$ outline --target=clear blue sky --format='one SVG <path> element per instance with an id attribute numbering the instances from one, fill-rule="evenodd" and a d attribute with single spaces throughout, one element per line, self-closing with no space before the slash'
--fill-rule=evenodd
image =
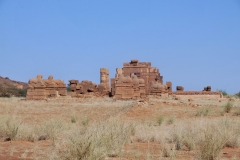
<path id="1" fill-rule="evenodd" d="M 134 0 L 69 0 L 0 0 L 0 76 L 7 77 L 11 79 L 27 82 L 29 78 L 36 77 L 39 72 L 46 78 L 52 74 L 55 79 L 63 79 L 67 84 L 69 79 L 90 80 L 99 84 L 99 68 L 104 67 L 110 69 L 110 76 L 114 77 L 116 68 L 122 67 L 123 63 L 135 59 L 152 62 L 152 66 L 158 67 L 165 83 L 167 81 L 172 81 L 174 87 L 178 85 L 184 86 L 186 90 L 201 90 L 206 86 L 211 85 L 213 90 L 220 89 L 225 90 L 229 93 L 235 93 L 240 91 L 240 0 Z"/>

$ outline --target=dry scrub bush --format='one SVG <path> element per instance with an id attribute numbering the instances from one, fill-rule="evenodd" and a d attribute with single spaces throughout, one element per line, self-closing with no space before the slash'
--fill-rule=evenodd
<path id="1" fill-rule="evenodd" d="M 196 116 L 207 116 L 208 115 L 210 111 L 210 107 L 202 107 L 198 109 L 196 113 Z"/>
<path id="2" fill-rule="evenodd" d="M 50 139 L 54 145 L 57 136 L 66 128 L 61 120 L 51 120 L 41 123 L 43 124 L 37 125 L 29 125 L 25 124 L 20 120 L 22 119 L 17 119 L 13 116 L 9 115 L 5 116 L 0 116 L 0 134 L 10 140 L 19 140 L 32 141 L 32 142 L 40 140 L 46 140 Z"/>
<path id="3" fill-rule="evenodd" d="M 171 134 L 173 142 L 175 143 L 175 146 L 176 150 L 181 150 L 183 146 L 187 147 L 190 151 L 191 150 L 195 149 L 195 143 L 196 139 L 195 135 L 196 135 L 198 131 L 196 127 L 197 126 L 192 125 L 188 125 L 181 123 L 177 125 L 176 125 L 173 130 Z"/>
<path id="4" fill-rule="evenodd" d="M 131 136 L 134 132 L 134 126 L 131 124 L 124 124 L 123 122 L 116 120 L 107 120 L 106 122 L 102 122 L 97 124 L 90 124 L 86 126 L 79 126 L 71 133 L 67 134 L 67 139 L 64 146 L 65 150 L 60 152 L 60 159 L 103 159 L 108 156 L 118 156 L 121 154 L 122 148 L 130 139 Z"/>
<path id="5" fill-rule="evenodd" d="M 175 118 L 176 117 L 172 116 L 168 118 L 170 119 L 167 120 L 167 124 L 171 125 L 172 124 L 175 122 Z"/>
<path id="6" fill-rule="evenodd" d="M 226 103 L 223 107 L 223 112 L 226 113 L 230 113 L 230 112 L 233 107 L 233 103 L 229 101 L 228 100 L 227 105 Z"/>
<path id="7" fill-rule="evenodd" d="M 164 115 L 163 117 L 162 115 L 157 118 L 157 123 L 159 126 L 163 123 L 164 119 Z"/>
<path id="8" fill-rule="evenodd" d="M 18 140 L 36 141 L 43 140 L 51 140 L 52 144 L 55 144 L 57 137 L 61 135 L 65 129 L 66 130 L 69 129 L 69 126 L 64 124 L 62 120 L 56 119 L 49 119 L 51 120 L 47 121 L 35 126 L 24 125 L 20 126 L 19 133 L 17 137 Z"/>
<path id="9" fill-rule="evenodd" d="M 135 131 L 135 136 L 133 137 L 132 138 L 133 141 L 138 142 L 150 142 L 165 143 L 165 142 L 168 137 L 170 131 L 172 127 L 172 126 L 164 124 L 160 125 L 162 126 L 154 125 L 156 126 L 151 125 L 150 127 L 147 123 L 141 123 L 137 125 Z"/>
<path id="10" fill-rule="evenodd" d="M 4 136 L 9 140 L 15 140 L 19 132 L 19 128 L 22 122 L 20 121 L 15 120 L 14 117 L 4 116 L 0 116 L 0 135 Z"/>
<path id="11" fill-rule="evenodd" d="M 224 117 L 223 119 L 217 120 L 203 119 L 194 121 L 187 124 L 177 124 L 173 131 L 172 136 L 173 142 L 175 143 L 176 149 L 180 150 L 184 146 L 190 150 L 194 150 L 196 153 L 198 158 L 202 160 L 213 160 L 217 159 L 222 148 L 226 147 L 230 147 L 234 148 L 239 146 L 240 138 L 240 122 L 238 121 L 228 119 Z"/>
<path id="12" fill-rule="evenodd" d="M 234 113 L 235 116 L 239 116 L 240 114 L 240 109 L 239 105 L 236 109 L 236 111 Z"/>

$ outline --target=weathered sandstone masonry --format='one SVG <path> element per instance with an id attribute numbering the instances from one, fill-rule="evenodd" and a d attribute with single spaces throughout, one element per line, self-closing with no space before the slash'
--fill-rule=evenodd
<path id="1" fill-rule="evenodd" d="M 48 79 L 42 79 L 43 76 L 40 74 L 36 77 L 38 78 L 31 78 L 28 83 L 28 86 L 26 99 L 29 100 L 43 100 L 48 98 L 61 96 L 65 96 L 67 95 L 66 88 L 66 84 L 61 80 L 55 80 L 54 81 L 53 76 L 49 76 Z"/>
<path id="2" fill-rule="evenodd" d="M 80 84 L 78 80 L 69 80 L 70 84 L 71 96 L 74 97 L 83 97 L 86 95 L 98 96 L 102 96 L 106 95 L 108 96 L 110 92 L 109 79 L 109 70 L 105 69 L 106 68 L 101 68 L 100 71 L 100 84 L 98 85 L 92 82 L 87 80 L 83 80 Z"/>
<path id="3" fill-rule="evenodd" d="M 216 92 L 206 91 L 208 92 L 204 91 L 179 91 L 175 92 L 170 92 L 169 95 L 170 95 L 183 98 L 223 98 L 223 96 L 221 92 Z"/>
<path id="4" fill-rule="evenodd" d="M 115 78 L 112 78 L 109 84 L 109 70 L 105 68 L 100 68 L 100 84 L 96 84 L 88 80 L 84 80 L 80 82 L 77 80 L 69 80 L 71 96 L 81 98 L 85 97 L 98 96 L 111 96 L 116 100 L 120 99 L 124 100 L 133 99 L 144 99 L 149 95 L 160 96 L 158 97 L 172 95 L 174 96 L 190 98 L 201 97 L 216 98 L 220 98 L 224 96 L 219 92 L 211 92 L 211 86 L 204 87 L 203 91 L 184 91 L 184 86 L 177 86 L 175 91 L 173 91 L 171 82 L 167 80 L 166 84 L 163 84 L 163 76 L 161 76 L 158 68 L 152 67 L 150 62 L 140 62 L 137 60 L 130 60 L 132 61 L 123 64 L 123 68 L 117 68 L 116 71 Z M 52 97 L 65 96 L 67 95 L 66 90 L 66 84 L 61 80 L 54 80 L 52 75 L 47 79 L 42 79 L 42 75 L 38 75 L 37 78 L 33 78 L 29 80 L 28 87 L 27 95 L 26 99 L 41 100 Z"/>
<path id="5" fill-rule="evenodd" d="M 151 67 L 151 63 L 149 62 L 138 62 L 138 60 L 131 60 L 131 62 L 123 64 L 123 68 L 117 68 L 115 78 L 111 78 L 111 91 L 112 97 L 113 95 L 115 99 L 131 99 L 144 98 L 148 95 L 158 95 L 167 94 L 172 91 L 172 84 L 171 82 L 167 82 L 165 86 L 163 83 L 163 76 L 160 75 L 159 71 L 160 70 L 155 67 Z"/>
<path id="6" fill-rule="evenodd" d="M 170 92 L 169 95 L 172 95 L 177 97 L 186 98 L 222 98 L 223 96 L 221 92 L 215 92 L 211 91 L 211 86 L 204 87 L 203 91 L 184 91 L 184 87 L 180 86 L 177 86 L 176 88 L 176 92 Z"/>

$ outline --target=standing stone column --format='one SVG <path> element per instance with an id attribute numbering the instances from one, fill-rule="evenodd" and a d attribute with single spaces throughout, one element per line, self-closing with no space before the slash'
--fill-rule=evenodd
<path id="1" fill-rule="evenodd" d="M 110 91 L 109 80 L 109 70 L 105 68 L 100 68 L 100 83 L 97 88 L 98 88 L 98 91 L 103 95 L 109 95 Z"/>
<path id="2" fill-rule="evenodd" d="M 105 68 L 100 68 L 100 82 L 101 84 L 105 84 L 105 86 L 109 87 L 109 70 Z"/>

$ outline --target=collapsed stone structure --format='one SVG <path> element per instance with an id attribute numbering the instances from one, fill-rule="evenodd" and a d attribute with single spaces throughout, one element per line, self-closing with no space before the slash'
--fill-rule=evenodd
<path id="1" fill-rule="evenodd" d="M 170 92 L 169 95 L 171 95 L 184 98 L 184 97 L 187 98 L 222 98 L 223 96 L 221 92 L 215 92 L 211 91 L 211 86 L 204 87 L 203 91 L 184 91 L 184 87 L 180 86 L 177 86 L 176 88 L 176 92 Z"/>
<path id="2" fill-rule="evenodd" d="M 148 95 L 158 95 L 167 94 L 167 93 L 172 91 L 172 84 L 171 82 L 167 82 L 165 86 L 163 83 L 163 76 L 161 76 L 159 71 L 160 70 L 155 67 L 151 67 L 151 63 L 149 62 L 138 62 L 138 60 L 131 60 L 131 62 L 123 64 L 123 68 L 117 68 L 115 78 L 111 78 L 111 91 L 112 97 L 113 95 L 115 99 L 129 99 L 144 98 Z"/>
<path id="3" fill-rule="evenodd" d="M 222 98 L 223 96 L 221 92 L 203 91 L 178 91 L 176 92 L 170 92 L 169 95 L 170 95 L 183 98 Z"/>
<path id="4" fill-rule="evenodd" d="M 180 86 L 176 86 L 176 91 L 184 91 L 184 87 Z"/>
<path id="5" fill-rule="evenodd" d="M 206 86 L 208 87 L 204 87 L 203 91 L 211 92 L 211 86 Z"/>
<path id="6" fill-rule="evenodd" d="M 46 98 L 62 96 L 66 96 L 67 95 L 66 88 L 66 84 L 61 80 L 54 80 L 52 75 L 47 78 L 49 79 L 41 79 L 44 77 L 40 74 L 36 77 L 38 78 L 31 78 L 28 83 L 28 86 L 26 99 L 29 100 L 45 100 Z"/>
<path id="7" fill-rule="evenodd" d="M 130 60 L 132 61 L 123 64 L 123 68 L 117 68 L 116 71 L 115 78 L 111 78 L 111 88 L 109 82 L 109 70 L 105 68 L 100 68 L 100 84 L 96 84 L 88 80 L 84 80 L 80 82 L 77 80 L 69 80 L 70 84 L 71 97 L 85 97 L 86 95 L 93 96 L 112 96 L 116 99 L 133 99 L 146 98 L 148 95 L 165 96 L 171 95 L 176 96 L 193 96 L 192 98 L 199 96 L 202 97 L 222 97 L 222 94 L 219 92 L 211 92 L 211 86 L 204 87 L 203 91 L 198 92 L 192 91 L 184 91 L 184 86 L 177 86 L 175 92 L 172 91 L 172 83 L 169 81 L 163 84 L 163 76 L 161 76 L 159 70 L 155 67 L 151 67 L 151 62 L 140 62 L 137 60 Z M 64 96 L 67 95 L 66 90 L 66 86 L 63 81 L 59 80 L 54 80 L 52 75 L 47 80 L 42 79 L 42 75 L 38 75 L 37 78 L 30 79 L 28 84 L 27 99 L 41 100 L 50 97 Z"/>
<path id="8" fill-rule="evenodd" d="M 104 68 L 100 68 L 100 84 L 98 85 L 92 82 L 87 80 L 83 80 L 80 84 L 78 80 L 69 80 L 70 84 L 71 96 L 74 97 L 83 97 L 86 95 L 100 96 L 109 95 L 110 91 L 109 82 L 109 70 L 108 70 Z"/>

